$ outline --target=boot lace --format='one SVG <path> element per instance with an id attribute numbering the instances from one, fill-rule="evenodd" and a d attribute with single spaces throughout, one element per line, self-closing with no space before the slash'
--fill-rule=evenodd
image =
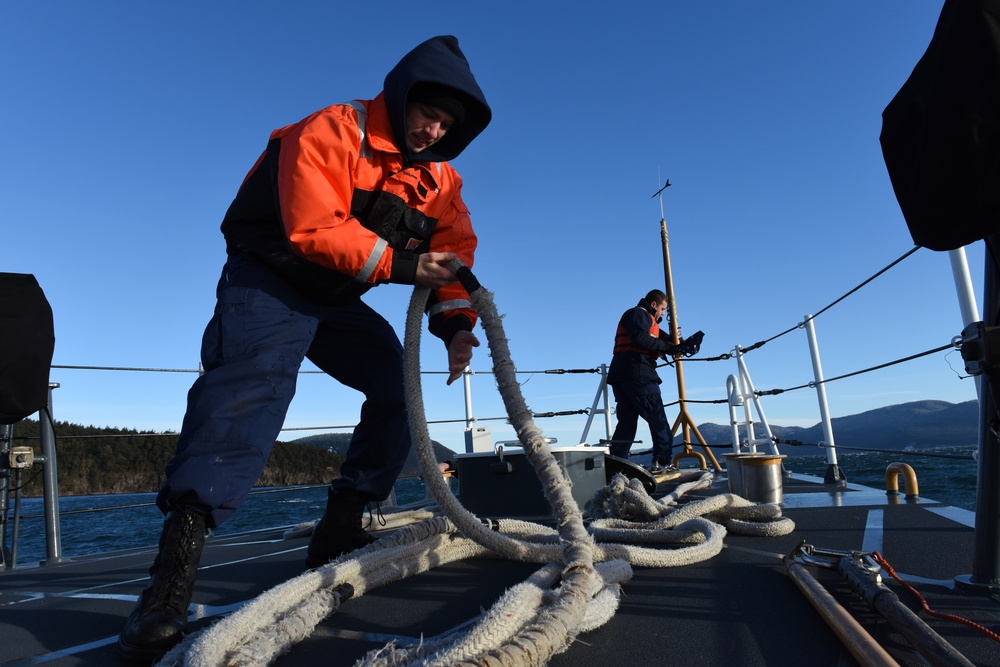
<path id="1" fill-rule="evenodd" d="M 377 501 L 368 502 L 366 507 L 368 515 L 368 520 L 364 528 L 367 529 L 371 527 L 376 520 L 381 527 L 388 525 L 381 510 L 381 503 Z M 371 509 L 374 504 L 375 510 Z"/>
<path id="2" fill-rule="evenodd" d="M 161 553 L 157 557 L 162 569 L 153 579 L 146 602 L 146 609 L 166 608 L 182 615 L 186 613 L 200 553 L 199 545 L 198 524 L 192 517 L 185 515 L 182 519 L 179 534 L 171 545 L 166 546 L 171 551 L 165 559 Z"/>

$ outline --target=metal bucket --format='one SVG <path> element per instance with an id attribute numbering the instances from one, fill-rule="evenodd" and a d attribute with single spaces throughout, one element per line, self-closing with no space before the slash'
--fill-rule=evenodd
<path id="1" fill-rule="evenodd" d="M 783 503 L 783 487 L 782 460 L 787 456 L 783 455 L 774 455 L 760 454 L 755 456 L 750 455 L 741 457 L 739 463 L 741 470 L 742 496 L 748 500 L 760 503 Z"/>
<path id="2" fill-rule="evenodd" d="M 764 456 L 764 453 L 750 452 L 734 453 L 725 454 L 728 486 L 730 493 L 741 496 L 745 495 L 744 486 L 743 460 L 750 457 Z"/>
<path id="3" fill-rule="evenodd" d="M 740 460 L 743 454 L 730 453 L 725 455 L 728 486 L 730 493 L 741 496 L 743 495 L 742 468 Z"/>

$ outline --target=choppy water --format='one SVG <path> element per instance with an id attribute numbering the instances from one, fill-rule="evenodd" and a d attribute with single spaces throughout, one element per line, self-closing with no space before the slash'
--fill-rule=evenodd
<path id="1" fill-rule="evenodd" d="M 972 446 L 940 448 L 917 453 L 882 453 L 868 452 L 862 453 L 838 452 L 837 461 L 849 482 L 884 490 L 886 467 L 893 462 L 901 462 L 910 465 L 916 474 L 921 497 L 971 511 L 975 510 L 978 464 L 971 458 L 977 447 Z M 823 477 L 827 468 L 826 458 L 822 456 L 798 456 L 785 459 L 785 469 L 792 472 Z"/>
<path id="2" fill-rule="evenodd" d="M 63 556 L 69 558 L 106 551 L 151 545 L 157 542 L 163 518 L 154 504 L 155 493 L 65 497 L 60 499 L 60 519 Z M 917 473 L 921 497 L 974 511 L 978 467 L 971 457 L 975 447 L 932 449 L 926 453 L 960 458 L 941 458 L 924 456 L 876 453 L 839 453 L 838 462 L 849 482 L 884 489 L 885 469 L 889 463 L 899 460 L 911 465 Z M 214 532 L 221 535 L 274 526 L 292 525 L 317 519 L 322 513 L 326 503 L 326 486 L 255 490 L 231 520 Z M 22 499 L 16 561 L 23 565 L 44 559 L 46 555 L 42 499 L 38 498 Z M 824 456 L 797 456 L 786 459 L 785 466 L 788 471 L 822 477 L 828 465 Z M 397 504 L 414 502 L 426 496 L 423 482 L 418 479 L 403 479 L 396 484 Z M 11 543 L 13 527 L 13 498 L 7 530 L 7 546 Z"/>
<path id="3" fill-rule="evenodd" d="M 157 543 L 164 517 L 155 506 L 155 493 L 61 497 L 59 502 L 62 556 L 68 558 L 107 551 L 146 546 Z M 276 526 L 289 526 L 319 518 L 323 513 L 326 502 L 326 485 L 310 487 L 294 487 L 254 490 L 239 511 L 223 526 L 213 531 L 217 536 Z M 22 565 L 44 560 L 46 552 L 43 502 L 41 498 L 29 498 L 21 500 L 19 532 L 15 562 Z M 417 501 L 427 495 L 423 483 L 420 479 L 401 479 L 396 486 L 397 503 L 402 505 Z M 7 548 L 12 542 L 14 501 L 12 497 L 7 529 Z"/>

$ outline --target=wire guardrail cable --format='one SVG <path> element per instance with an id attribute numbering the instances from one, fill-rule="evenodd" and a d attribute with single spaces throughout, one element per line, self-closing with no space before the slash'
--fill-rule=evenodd
<path id="1" fill-rule="evenodd" d="M 739 348 L 742 353 L 749 352 L 800 328 L 807 322 L 814 319 L 873 281 L 922 248 L 918 244 L 896 259 L 801 322 L 769 338 L 757 342 L 746 348 Z M 954 347 L 952 343 L 900 359 L 826 379 L 819 382 L 814 381 L 791 387 L 755 391 L 756 396 L 777 395 L 786 392 L 809 388 L 881 369 L 929 355 Z M 145 367 L 119 367 L 84 365 L 51 365 L 52 369 L 118 371 L 180 373 L 200 373 L 201 369 L 176 369 Z M 550 369 L 523 371 L 513 370 L 516 375 L 535 375 L 593 374 L 602 372 L 600 368 L 580 368 L 576 369 Z M 179 433 L 169 431 L 162 433 L 145 432 L 136 434 L 119 434 L 63 435 L 62 438 L 110 438 L 175 436 Z M 284 427 L 281 432 L 316 430 L 338 430 L 354 428 L 355 425 L 322 425 L 320 426 Z M 589 407 L 584 409 L 534 413 L 535 417 L 542 418 L 591 413 Z M 684 399 L 666 403 L 665 408 L 683 403 L 720 404 L 729 403 L 727 398 L 698 400 Z M 710 357 L 691 357 L 684 361 L 722 361 L 731 359 L 734 355 L 730 352 Z M 444 420 L 428 420 L 428 424 L 466 423 L 467 419 L 448 419 Z M 507 417 L 474 418 L 474 422 L 495 421 L 506 421 Z M 424 371 L 419 373 L 428 375 L 447 374 L 449 371 Z M 299 374 L 324 374 L 318 370 L 300 370 Z M 487 371 L 468 371 L 472 374 L 493 374 L 492 369 Z M 675 361 L 667 360 L 658 367 L 675 365 Z M 20 436 L 13 439 L 37 439 L 37 436 Z"/>
<path id="2" fill-rule="evenodd" d="M 801 322 L 769 338 L 757 342 L 746 348 L 741 348 L 741 352 L 744 353 L 757 349 L 772 341 L 798 329 L 807 322 L 814 319 L 877 278 L 919 250 L 923 246 L 915 246 L 900 257 L 832 302 Z"/>
<path id="3" fill-rule="evenodd" d="M 933 453 L 917 450 L 892 450 L 873 448 L 851 447 L 837 444 L 835 447 L 822 443 L 806 443 L 798 440 L 784 439 L 775 437 L 773 440 L 776 444 L 782 444 L 797 447 L 815 447 L 823 449 L 830 449 L 855 451 L 910 456 L 917 456 L 927 458 L 940 458 L 962 460 L 975 460 L 975 456 L 969 455 L 947 454 Z"/>
<path id="4" fill-rule="evenodd" d="M 754 393 L 759 396 L 773 395 L 805 388 L 814 388 L 818 385 L 832 382 L 871 372 L 926 356 L 940 352 L 950 348 L 954 348 L 954 343 L 949 344 L 882 364 L 818 381 L 811 381 L 805 384 L 783 389 L 759 390 Z"/>

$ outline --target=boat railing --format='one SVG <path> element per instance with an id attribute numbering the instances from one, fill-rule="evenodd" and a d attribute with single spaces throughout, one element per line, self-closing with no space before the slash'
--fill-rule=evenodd
<path id="1" fill-rule="evenodd" d="M 57 563 L 63 560 L 62 554 L 59 505 L 56 441 L 52 420 L 39 419 L 39 427 L 41 456 L 29 454 L 12 447 L 12 425 L 4 425 L 0 432 L 0 452 L 3 456 L 5 465 L 0 468 L 0 554 L 3 568 L 7 569 L 9 563 L 16 561 L 17 534 L 20 486 L 23 470 L 37 464 L 42 465 L 43 506 L 46 540 L 46 563 Z M 8 520 L 11 479 L 15 484 L 15 512 L 14 531 L 11 552 L 7 550 L 6 531 Z M 52 415 L 52 389 L 59 387 L 58 383 L 49 383 L 46 414 Z"/>
<path id="2" fill-rule="evenodd" d="M 835 443 L 825 396 L 825 387 L 828 383 L 887 366 L 952 347 L 948 345 L 903 359 L 827 379 L 823 377 L 813 315 L 809 315 L 801 322 L 775 336 L 745 348 L 737 345 L 733 352 L 708 358 L 675 359 L 666 363 L 679 369 L 682 363 L 697 361 L 715 362 L 736 359 L 737 373 L 726 378 L 726 396 L 710 401 L 683 400 L 688 403 L 705 402 L 724 404 L 728 407 L 732 438 L 730 443 L 700 443 L 704 447 L 730 447 L 733 452 L 756 451 L 756 446 L 765 446 L 770 453 L 777 454 L 779 440 L 773 434 L 763 408 L 763 397 L 779 395 L 795 389 L 814 388 L 817 394 L 825 441 L 819 444 L 825 450 L 829 467 L 837 465 Z M 748 353 L 781 336 L 803 328 L 809 337 L 813 379 L 791 388 L 759 389 L 753 384 L 746 358 Z M 60 385 L 52 383 L 50 387 L 47 419 L 41 419 L 41 456 L 34 456 L 34 462 L 42 465 L 44 472 L 43 484 L 47 564 L 62 561 L 60 537 L 56 451 L 52 417 L 52 390 Z M 578 443 L 588 444 L 597 417 L 602 416 L 605 438 L 610 440 L 612 432 L 612 410 L 609 403 L 606 364 L 584 368 L 517 371 L 521 374 L 567 375 L 592 374 L 597 375 L 597 387 L 591 406 L 567 410 L 534 413 L 535 418 L 586 415 L 586 420 Z M 492 420 L 506 420 L 506 416 L 490 417 L 477 416 L 473 411 L 471 378 L 475 375 L 490 374 L 468 368 L 464 374 L 465 419 L 437 420 L 428 423 L 464 423 L 466 432 Z M 965 265 L 963 251 L 952 251 L 961 257 L 952 261 L 964 317 L 975 317 L 974 297 L 960 287 L 970 283 L 955 267 Z M 163 373 L 198 372 L 202 369 L 166 369 L 52 365 L 53 370 L 100 370 Z M 10 487 L 0 479 L 0 536 L 6 545 L 5 531 Z M 308 426 L 285 426 L 284 431 L 353 429 L 353 424 Z M 816 313 L 821 314 L 915 251 L 912 251 Z M 11 455 L 10 436 L 6 440 L 0 439 L 5 460 Z M 754 428 L 758 424 L 765 435 L 757 438 Z M 683 447 L 689 448 L 699 443 L 684 442 Z M 321 373 L 315 370 L 302 370 L 302 374 Z M 736 413 L 741 409 L 745 412 L 741 419 Z M 441 373 L 428 370 L 425 374 Z M 675 433 L 680 424 L 674 424 Z"/>
<path id="3" fill-rule="evenodd" d="M 961 341 L 958 336 L 948 344 L 898 360 L 828 379 L 824 375 L 815 323 L 816 318 L 841 302 L 918 251 L 920 247 L 916 246 L 891 263 L 817 312 L 805 315 L 802 322 L 748 348 L 736 347 L 733 355 L 737 360 L 738 373 L 727 378 L 727 391 L 735 454 L 745 450 L 750 453 L 757 453 L 757 445 L 766 445 L 771 454 L 778 454 L 777 440 L 763 411 L 761 397 L 769 392 L 760 392 L 754 386 L 745 357 L 747 353 L 799 328 L 806 331 L 814 379 L 805 385 L 779 390 L 781 392 L 810 387 L 815 389 L 824 439 L 821 443 L 827 459 L 826 483 L 839 486 L 847 482 L 838 464 L 835 440 L 826 392 L 826 383 L 843 379 L 949 349 L 959 349 Z M 964 247 L 949 252 L 954 281 L 965 327 L 977 321 L 979 317 Z M 766 431 L 766 438 L 755 437 L 753 410 L 758 414 L 756 418 Z M 736 426 L 742 422 L 747 438 L 741 439 Z M 737 414 L 740 408 L 744 411 L 742 421 Z M 977 375 L 976 383 L 978 395 L 980 383 Z"/>

